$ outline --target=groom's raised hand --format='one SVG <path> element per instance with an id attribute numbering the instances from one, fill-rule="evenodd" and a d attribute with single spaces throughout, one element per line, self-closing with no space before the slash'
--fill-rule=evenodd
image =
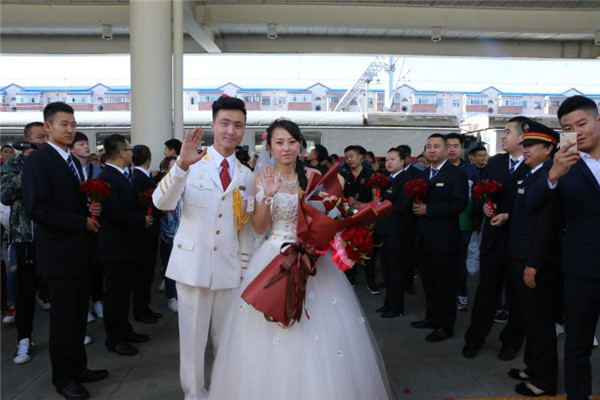
<path id="1" fill-rule="evenodd" d="M 200 152 L 199 148 L 201 144 L 204 133 L 203 129 L 201 127 L 197 127 L 192 130 L 186 132 L 177 163 L 180 168 L 185 171 L 192 165 L 201 160 L 206 154 L 208 150 L 204 147 Z"/>

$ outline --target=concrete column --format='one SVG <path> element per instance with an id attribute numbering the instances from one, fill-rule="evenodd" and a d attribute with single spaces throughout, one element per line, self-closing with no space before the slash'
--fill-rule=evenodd
<path id="1" fill-rule="evenodd" d="M 155 169 L 163 158 L 164 142 L 173 137 L 172 128 L 172 66 L 171 27 L 172 7 L 171 0 L 130 0 L 130 43 L 131 65 L 131 132 L 132 144 L 146 144 L 152 152 L 152 168 Z"/>
<path id="2" fill-rule="evenodd" d="M 184 115 L 183 92 L 183 57 L 184 53 L 183 48 L 183 33 L 184 17 L 183 0 L 173 0 L 173 70 L 173 114 L 174 132 L 173 137 L 183 141 L 184 129 Z"/>

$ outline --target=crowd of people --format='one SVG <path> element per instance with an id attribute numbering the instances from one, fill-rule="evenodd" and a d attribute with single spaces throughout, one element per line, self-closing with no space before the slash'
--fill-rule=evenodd
<path id="1" fill-rule="evenodd" d="M 600 311 L 600 266 L 595 253 L 600 244 L 594 232 L 600 221 L 600 119 L 595 102 L 583 96 L 568 97 L 557 111 L 562 132 L 576 132 L 576 142 L 565 142 L 557 131 L 521 115 L 508 120 L 502 135 L 502 153 L 489 158 L 483 143 L 466 150 L 463 134 L 430 134 L 420 155 L 413 156 L 410 146 L 401 143 L 379 158 L 357 143 L 346 147 L 342 158 L 318 143 L 307 153 L 307 145 L 296 123 L 280 118 L 268 128 L 264 146 L 275 162 L 270 166 L 260 165 L 260 157 L 241 145 L 247 112 L 241 100 L 224 96 L 213 103 L 214 145 L 201 149 L 203 129 L 188 132 L 183 142 L 173 138 L 165 143 L 164 156 L 157 171 L 151 171 L 152 153 L 144 144 L 132 146 L 124 136 L 115 133 L 104 140 L 101 152 L 92 154 L 87 136 L 77 131 L 74 109 L 62 102 L 50 103 L 44 110 L 44 121 L 26 125 L 22 144 L 2 147 L 1 199 L 7 219 L 2 228 L 8 255 L 3 323 L 17 323 L 17 343 L 14 364 L 24 364 L 34 356 L 32 335 L 35 304 L 50 312 L 50 356 L 53 386 L 68 400 L 89 397 L 83 383 L 106 379 L 109 371 L 88 369 L 84 345 L 92 340 L 86 333 L 86 324 L 96 319 L 104 320 L 106 350 L 125 356 L 137 355 L 135 344 L 150 341 L 149 335 L 133 331 L 129 309 L 137 322 L 154 325 L 162 315 L 150 308 L 155 266 L 160 264 L 161 284 L 168 310 L 179 314 L 181 379 L 185 399 L 214 398 L 288 398 L 301 389 L 307 398 L 321 398 L 328 393 L 339 393 L 341 382 L 353 397 L 387 399 L 390 393 L 378 348 L 362 325 L 354 335 L 322 327 L 322 318 L 305 319 L 281 333 L 279 352 L 271 352 L 273 331 L 282 329 L 257 313 L 243 314 L 242 290 L 265 267 L 284 241 L 295 241 L 297 202 L 312 175 L 323 175 L 337 167 L 344 196 L 360 203 L 390 201 L 394 211 L 371 226 L 376 247 L 361 265 L 342 272 L 323 263 L 320 273 L 309 278 L 310 292 L 306 301 L 313 314 L 327 313 L 316 299 L 321 290 L 335 291 L 335 299 L 346 299 L 336 315 L 341 329 L 349 324 L 343 313 L 362 309 L 348 293 L 363 270 L 369 292 L 375 296 L 386 290 L 377 312 L 381 318 L 397 318 L 405 315 L 405 295 L 416 295 L 415 278 L 420 277 L 426 306 L 423 318 L 410 324 L 415 329 L 427 329 L 426 342 L 437 343 L 454 336 L 457 312 L 472 311 L 461 355 L 469 360 L 477 356 L 495 322 L 504 322 L 498 356 L 502 360 L 515 360 L 523 347 L 523 366 L 506 372 L 517 381 L 515 392 L 527 396 L 556 395 L 558 380 L 557 335 L 565 331 L 565 390 L 570 400 L 586 400 L 592 392 L 590 358 Z M 258 367 L 249 379 L 231 381 L 224 372 L 234 369 L 247 373 L 260 351 L 264 365 L 287 363 L 318 337 L 324 349 L 336 341 L 339 348 L 348 341 L 365 351 L 345 357 L 346 362 L 372 366 L 372 373 L 359 375 L 351 367 L 333 371 L 313 365 L 323 359 L 323 348 L 303 354 L 299 369 L 311 370 L 301 388 L 294 385 L 296 370 L 272 372 Z M 205 349 L 209 335 L 217 354 L 210 391 L 204 385 Z M 80 185 L 95 179 L 110 185 L 110 194 L 97 201 L 81 192 Z M 405 188 L 419 179 L 427 189 L 417 198 Z M 476 294 L 468 294 L 467 279 L 478 273 Z M 372 184 L 377 175 L 387 177 L 385 187 Z M 266 389 L 274 379 L 283 384 Z"/>

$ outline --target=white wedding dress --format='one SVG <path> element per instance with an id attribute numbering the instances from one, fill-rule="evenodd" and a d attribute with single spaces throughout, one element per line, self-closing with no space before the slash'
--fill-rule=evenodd
<path id="1" fill-rule="evenodd" d="M 304 314 L 299 322 L 286 329 L 266 320 L 263 315 L 239 297 L 254 277 L 279 253 L 282 242 L 295 242 L 296 234 L 298 195 L 280 192 L 274 195 L 271 212 L 271 235 L 255 253 L 224 324 L 216 359 L 213 366 L 209 399 L 218 400 L 242 399 L 247 400 L 352 400 L 383 400 L 392 398 L 382 358 L 355 292 L 344 275 L 331 260 L 330 254 L 321 256 L 318 261 L 316 275 L 308 278 L 305 307 L 311 319 Z"/>

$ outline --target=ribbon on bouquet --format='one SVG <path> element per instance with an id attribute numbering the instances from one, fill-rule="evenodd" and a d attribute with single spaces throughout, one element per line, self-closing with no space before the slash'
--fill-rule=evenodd
<path id="1" fill-rule="evenodd" d="M 289 328 L 295 322 L 300 321 L 302 314 L 308 277 L 317 274 L 315 265 L 319 256 L 313 247 L 305 245 L 301 240 L 293 243 L 284 243 L 281 248 L 281 252 L 260 272 L 244 291 L 241 297 L 258 311 L 262 312 L 267 320 L 271 322 L 277 322 Z"/>

